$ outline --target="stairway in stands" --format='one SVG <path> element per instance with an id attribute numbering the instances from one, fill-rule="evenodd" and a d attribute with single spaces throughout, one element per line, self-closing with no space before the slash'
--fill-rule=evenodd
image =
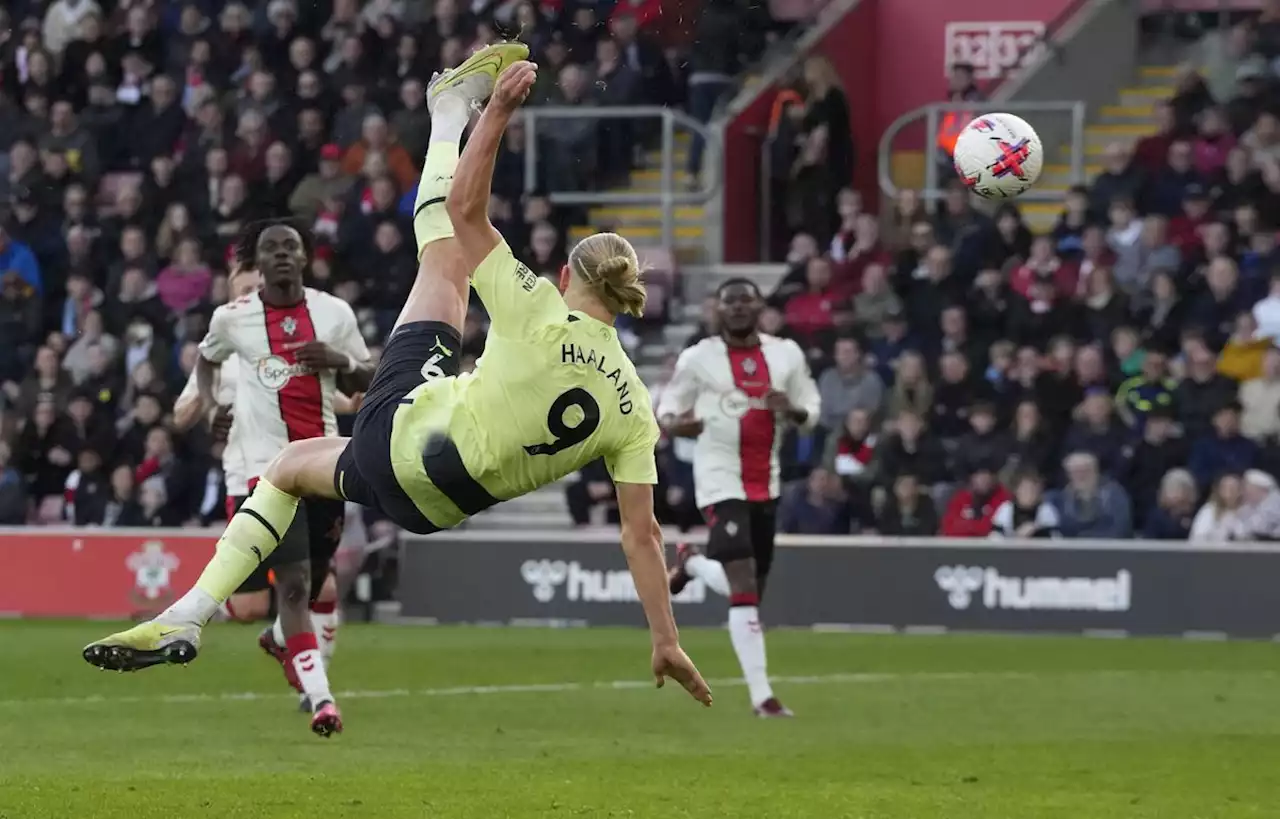
<path id="1" fill-rule="evenodd" d="M 611 230 L 622 234 L 639 247 L 660 245 L 662 238 L 662 210 L 660 206 L 621 205 L 596 207 L 588 210 L 587 223 L 570 228 L 569 245 L 599 230 Z M 681 206 L 676 208 L 676 229 L 674 255 L 680 264 L 700 264 L 705 262 L 705 209 L 701 206 Z M 662 182 L 662 157 L 660 149 L 645 151 L 641 165 L 632 171 L 626 186 L 612 189 L 612 193 L 659 193 Z M 686 169 L 688 164 L 690 136 L 687 132 L 677 132 L 675 136 L 674 165 L 674 186 L 679 193 L 694 190 L 695 179 Z"/>
<path id="2" fill-rule="evenodd" d="M 1117 104 L 1105 105 L 1090 111 L 1085 131 L 1085 163 L 1086 181 L 1091 181 L 1102 169 L 1101 163 L 1106 147 L 1113 143 L 1132 144 L 1156 131 L 1155 103 L 1173 96 L 1172 81 L 1177 70 L 1174 66 L 1148 65 L 1139 68 L 1136 85 L 1121 90 Z M 1070 145 L 1063 145 L 1058 148 L 1054 161 L 1045 166 L 1039 188 L 1065 193 L 1071 184 Z M 1060 202 L 1028 202 L 1019 206 L 1029 227 L 1036 233 L 1047 232 L 1052 229 L 1062 209 Z"/>

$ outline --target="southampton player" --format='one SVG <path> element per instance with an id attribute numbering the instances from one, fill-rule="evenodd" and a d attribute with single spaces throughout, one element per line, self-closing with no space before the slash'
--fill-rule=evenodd
<path id="1" fill-rule="evenodd" d="M 654 448 L 659 432 L 645 390 L 612 327 L 617 314 L 641 315 L 646 298 L 635 250 L 616 234 L 597 234 L 576 245 L 560 277 L 563 294 L 518 262 L 487 216 L 494 164 L 506 126 L 537 78 L 525 45 L 509 43 L 489 46 L 432 82 L 427 95 L 433 125 L 414 218 L 420 263 L 417 278 L 387 344 L 348 441 L 326 438 L 293 442 L 269 465 L 248 501 L 227 528 L 197 585 L 156 619 L 88 646 L 83 653 L 92 664 L 126 671 L 196 657 L 201 628 L 242 581 L 275 549 L 303 497 L 344 498 L 375 507 L 403 528 L 422 534 L 448 529 L 500 501 L 523 495 L 603 457 L 616 483 L 624 549 L 652 635 L 652 671 L 658 684 L 670 676 L 706 705 L 712 700 L 707 686 L 680 646 L 670 603 L 660 528 L 653 514 Z M 492 319 L 485 352 L 472 374 L 458 376 L 461 333 L 471 281 Z M 471 113 L 493 93 L 460 159 L 458 145 Z"/>
<path id="2" fill-rule="evenodd" d="M 758 717 L 782 717 L 792 715 L 775 697 L 768 679 L 764 636 L 757 608 L 773 561 L 777 498 L 780 492 L 778 450 L 784 424 L 811 426 L 819 415 L 819 394 L 802 350 L 794 342 L 759 333 L 756 326 L 763 303 L 756 285 L 742 278 L 725 281 L 717 291 L 721 334 L 703 340 L 681 353 L 671 380 L 660 399 L 658 414 L 668 435 L 696 438 L 693 464 L 696 502 L 704 512 L 710 531 L 705 555 L 681 546 L 678 563 L 670 572 L 671 592 L 678 593 L 693 576 L 730 600 L 729 632 Z"/>
<path id="3" fill-rule="evenodd" d="M 202 405 L 198 381 L 198 370 L 194 370 L 174 405 L 174 426 L 180 431 L 190 430 L 203 418 L 212 414 L 211 426 L 216 435 L 224 439 L 222 461 L 227 498 L 227 520 L 231 518 L 248 496 L 252 477 L 249 470 L 244 425 L 235 423 L 233 409 L 240 370 L 239 356 L 231 356 L 218 367 L 213 406 Z M 334 652 L 339 621 L 337 588 L 333 573 L 326 571 L 326 567 L 311 565 L 310 571 L 326 573 L 320 592 L 310 604 L 312 628 L 326 669 Z M 255 622 L 269 616 L 271 593 L 264 570 L 254 574 L 223 606 L 228 617 L 241 622 Z M 256 293 L 262 285 L 262 276 L 254 265 L 254 248 L 251 241 L 257 233 L 250 233 L 237 249 L 237 259 L 228 277 L 228 284 L 233 302 Z M 259 645 L 282 665 L 287 680 L 300 693 L 306 711 L 313 711 L 294 669 L 281 615 L 277 615 L 274 624 L 259 635 Z M 330 526 L 327 530 L 309 532 L 312 554 L 322 557 L 332 547 Z M 355 402 L 341 394 L 335 394 L 334 403 L 335 412 L 354 412 Z M 289 602 L 281 599 L 278 609 L 283 612 L 289 608 Z M 281 449 L 288 441 L 282 439 L 278 444 Z"/>
<path id="4" fill-rule="evenodd" d="M 372 364 L 353 312 L 346 302 L 302 285 L 310 261 L 309 244 L 298 230 L 283 223 L 257 223 L 242 238 L 239 261 L 257 268 L 263 276 L 262 288 L 216 309 L 196 366 L 198 400 L 201 407 L 217 406 L 215 388 L 223 363 L 238 358 L 233 419 L 246 477 L 245 495 L 249 495 L 275 455 L 292 442 L 337 435 L 334 404 L 340 375 L 348 390 L 366 386 L 372 374 Z M 230 591 L 251 592 L 269 589 L 267 572 L 274 572 L 288 679 L 298 686 L 312 707 L 312 729 L 323 736 L 341 730 L 341 718 L 328 685 L 324 662 L 313 627 L 310 603 L 319 599 L 341 536 L 344 508 L 341 500 L 312 498 L 281 529 L 281 544 Z"/>

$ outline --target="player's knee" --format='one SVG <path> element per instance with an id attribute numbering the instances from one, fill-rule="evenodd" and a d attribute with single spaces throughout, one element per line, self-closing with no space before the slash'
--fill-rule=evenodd
<path id="1" fill-rule="evenodd" d="M 283 492 L 296 495 L 298 470 L 304 453 L 298 444 L 305 442 L 298 441 L 290 443 L 275 456 L 264 471 L 262 477 L 277 489 Z"/>
<path id="2" fill-rule="evenodd" d="M 275 572 L 277 592 L 282 605 L 293 607 L 299 607 L 307 605 L 310 595 L 310 575 L 309 568 L 304 564 L 292 564 L 278 568 Z"/>
<path id="3" fill-rule="evenodd" d="M 264 591 L 233 595 L 227 602 L 225 609 L 229 618 L 234 622 L 251 623 L 264 619 L 268 616 L 270 608 L 269 594 Z"/>
<path id="4" fill-rule="evenodd" d="M 732 595 L 758 595 L 759 591 L 756 566 L 754 558 L 746 557 L 722 561 L 728 583 Z"/>

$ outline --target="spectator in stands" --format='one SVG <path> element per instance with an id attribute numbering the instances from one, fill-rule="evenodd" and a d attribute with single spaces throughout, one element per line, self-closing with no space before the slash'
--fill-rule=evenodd
<path id="1" fill-rule="evenodd" d="M 1120 419 L 1129 427 L 1141 432 L 1149 416 L 1158 410 L 1169 414 L 1174 408 L 1177 383 L 1168 373 L 1167 358 L 1163 350 L 1149 346 L 1141 351 L 1141 372 L 1124 381 L 1116 394 L 1115 403 Z"/>
<path id="2" fill-rule="evenodd" d="M 971 407 L 968 416 L 970 430 L 958 440 L 953 471 L 958 474 L 971 474 L 981 465 L 992 465 L 997 467 L 996 472 L 1007 463 L 1011 453 L 1011 446 L 1007 435 L 997 427 L 996 409 L 991 403 L 979 402 Z"/>
<path id="3" fill-rule="evenodd" d="M 1116 477 L 1120 472 L 1125 458 L 1128 432 L 1113 416 L 1113 401 L 1110 391 L 1100 386 L 1087 389 L 1079 413 L 1079 418 L 1068 430 L 1063 443 L 1063 452 L 1068 453 L 1087 453 L 1092 455 L 1103 474 L 1109 477 Z"/>
<path id="4" fill-rule="evenodd" d="M 1194 478 L 1185 469 L 1171 469 L 1160 480 L 1156 505 L 1147 517 L 1141 529 L 1141 535 L 1144 539 L 1185 541 L 1190 537 L 1193 521 L 1196 516 L 1197 488 Z"/>
<path id="5" fill-rule="evenodd" d="M 1241 519 L 1246 539 L 1261 541 L 1273 541 L 1280 540 L 1280 489 L 1275 478 L 1262 470 L 1250 469 L 1243 474 L 1243 501 L 1241 513 Z"/>
<path id="6" fill-rule="evenodd" d="M 849 508 L 845 501 L 839 478 L 825 468 L 815 468 L 806 480 L 788 486 L 779 504 L 778 521 L 778 532 L 792 534 L 827 535 L 846 534 L 850 531 Z"/>
<path id="7" fill-rule="evenodd" d="M 902 353 L 897 359 L 892 386 L 888 394 L 884 412 L 888 418 L 897 418 L 902 412 L 911 412 L 920 417 L 927 417 L 933 408 L 934 391 L 929 379 L 924 358 L 919 352 L 909 350 Z"/>
<path id="8" fill-rule="evenodd" d="M 1043 481 L 1037 473 L 1025 472 L 1015 478 L 1013 495 L 999 506 L 994 515 L 991 538 L 1055 538 L 1059 536 L 1060 522 L 1057 510 L 1046 501 Z"/>
<path id="9" fill-rule="evenodd" d="M 1236 401 L 1238 396 L 1238 384 L 1217 371 L 1217 359 L 1202 335 L 1192 332 L 1184 333 L 1183 350 L 1185 362 L 1185 373 L 1175 392 L 1175 401 L 1184 430 L 1188 438 L 1193 440 L 1209 431 L 1211 419 L 1220 408 Z"/>
<path id="10" fill-rule="evenodd" d="M 10 236 L 4 225 L 0 222 L 0 277 L 14 272 L 38 296 L 43 294 L 43 279 L 40 267 L 30 247 Z"/>
<path id="11" fill-rule="evenodd" d="M 1070 452 L 1064 460 L 1063 466 L 1067 476 L 1066 488 L 1049 493 L 1048 500 L 1060 511 L 1062 535 L 1068 538 L 1106 539 L 1122 539 L 1132 536 L 1132 514 L 1129 496 L 1118 483 L 1100 473 L 1098 460 L 1091 452 Z"/>
<path id="12" fill-rule="evenodd" d="M 1189 463 L 1189 469 L 1202 487 L 1208 487 L 1215 477 L 1226 472 L 1241 474 L 1254 465 L 1259 457 L 1258 443 L 1240 434 L 1240 418 L 1243 407 L 1233 400 L 1218 408 L 1212 415 L 1212 430 L 1193 439 Z"/>
<path id="13" fill-rule="evenodd" d="M 1032 472 L 1044 476 L 1056 463 L 1056 442 L 1045 425 L 1039 404 L 1034 400 L 1021 400 L 1013 411 L 1013 421 L 1008 443 L 1009 451 L 1000 479 L 1007 485 L 1014 484 L 1015 474 Z"/>
<path id="14" fill-rule="evenodd" d="M 1190 542 L 1208 544 L 1244 540 L 1249 534 L 1243 521 L 1243 493 L 1241 476 L 1237 473 L 1225 473 L 1215 480 L 1210 497 L 1194 517 L 1189 535 Z"/>
<path id="15" fill-rule="evenodd" d="M 995 513 L 1010 497 L 1009 491 L 997 482 L 994 464 L 978 463 L 968 478 L 966 485 L 955 492 L 951 498 L 941 522 L 939 533 L 945 537 L 987 537 L 992 533 Z"/>
<path id="16" fill-rule="evenodd" d="M 1140 195 L 1145 181 L 1142 167 L 1136 162 L 1130 148 L 1122 143 L 1112 143 L 1106 146 L 1103 158 L 1103 170 L 1092 181 L 1089 192 L 1089 210 L 1095 220 L 1105 219 L 1116 201 L 1135 202 Z"/>
<path id="17" fill-rule="evenodd" d="M 959 351 L 949 351 L 941 356 L 939 370 L 940 377 L 934 388 L 934 398 L 933 415 L 929 422 L 930 430 L 940 438 L 948 448 L 954 448 L 956 441 L 970 431 L 968 419 L 973 405 L 994 400 L 993 390 L 986 381 L 972 376 L 967 358 Z"/>
<path id="18" fill-rule="evenodd" d="M 1263 363 L 1268 350 L 1272 349 L 1274 345 L 1269 339 L 1258 337 L 1256 322 L 1250 310 L 1246 309 L 1236 315 L 1233 330 L 1219 356 L 1218 371 L 1236 382 L 1246 382 L 1259 378 L 1263 372 Z"/>
<path id="19" fill-rule="evenodd" d="M 1263 356 L 1262 372 L 1259 377 L 1251 379 L 1240 385 L 1239 398 L 1242 409 L 1241 420 L 1241 432 L 1249 438 L 1258 441 L 1280 437 L 1280 349 L 1270 342 Z"/>
<path id="20" fill-rule="evenodd" d="M 0 440 L 0 525 L 23 525 L 27 518 L 27 489 L 26 480 L 22 473 L 14 466 L 11 448 L 6 442 Z"/>
<path id="21" fill-rule="evenodd" d="M 892 434 L 877 447 L 877 458 L 879 462 L 875 469 L 882 487 L 892 486 L 900 476 L 911 474 L 926 491 L 933 492 L 948 481 L 946 452 L 938 439 L 928 433 L 921 415 L 911 410 L 902 410 L 894 420 Z"/>
<path id="22" fill-rule="evenodd" d="M 829 430 L 840 429 L 846 417 L 854 410 L 862 410 L 873 418 L 878 416 L 884 400 L 884 385 L 877 373 L 866 365 L 866 356 L 861 344 L 856 338 L 842 337 L 836 341 L 834 351 L 834 366 L 824 372 L 818 379 L 822 410 L 819 421 L 822 426 Z"/>
<path id="23" fill-rule="evenodd" d="M 1223 108 L 1211 107 L 1202 111 L 1198 118 L 1197 137 L 1194 144 L 1194 162 L 1196 170 L 1206 179 L 1211 179 L 1224 168 L 1229 153 L 1236 146 L 1236 138 L 1230 129 L 1230 124 Z"/>
<path id="24" fill-rule="evenodd" d="M 893 481 L 891 495 L 878 507 L 874 530 L 881 535 L 903 537 L 933 537 L 938 533 L 940 524 L 934 504 L 926 488 L 921 486 L 915 475 L 904 472 Z"/>
<path id="25" fill-rule="evenodd" d="M 1155 173 L 1146 193 L 1146 206 L 1148 210 L 1171 218 L 1181 212 L 1182 204 L 1189 190 L 1203 196 L 1205 179 L 1194 168 L 1194 153 L 1192 144 L 1189 140 L 1177 139 L 1170 144 L 1164 166 Z"/>
<path id="26" fill-rule="evenodd" d="M 1133 501 L 1134 518 L 1138 525 L 1144 525 L 1146 513 L 1157 504 L 1156 488 L 1167 473 L 1186 466 L 1189 452 L 1186 440 L 1177 436 L 1174 409 L 1167 405 L 1155 405 L 1146 414 L 1139 441 L 1134 446 L 1126 447 L 1125 456 L 1121 464 L 1122 475 L 1117 476 Z"/>

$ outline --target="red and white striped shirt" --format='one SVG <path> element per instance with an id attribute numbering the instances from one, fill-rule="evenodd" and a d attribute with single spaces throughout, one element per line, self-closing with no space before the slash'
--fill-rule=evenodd
<path id="1" fill-rule="evenodd" d="M 693 460 L 696 502 L 702 509 L 725 500 L 766 501 L 780 496 L 779 446 L 781 442 L 779 419 L 766 407 L 765 396 L 774 389 L 784 392 L 794 407 L 807 412 L 807 426 L 816 422 L 820 407 L 819 393 L 801 348 L 793 341 L 762 334 L 758 347 L 729 347 L 720 336 L 707 338 L 681 353 L 671 380 L 661 394 L 658 417 L 680 416 L 690 411 L 704 424 L 696 443 Z"/>
<path id="2" fill-rule="evenodd" d="M 296 351 L 309 342 L 320 341 L 362 363 L 371 358 L 350 305 L 329 294 L 306 287 L 304 301 L 289 307 L 266 306 L 257 292 L 219 307 L 212 316 L 209 332 L 199 347 L 204 358 L 219 364 L 235 356 L 240 357 L 235 385 L 234 426 L 244 460 L 245 472 L 251 483 L 289 441 L 336 435 L 337 425 L 333 404 L 337 377 L 332 370 L 316 372 L 296 363 Z"/>

